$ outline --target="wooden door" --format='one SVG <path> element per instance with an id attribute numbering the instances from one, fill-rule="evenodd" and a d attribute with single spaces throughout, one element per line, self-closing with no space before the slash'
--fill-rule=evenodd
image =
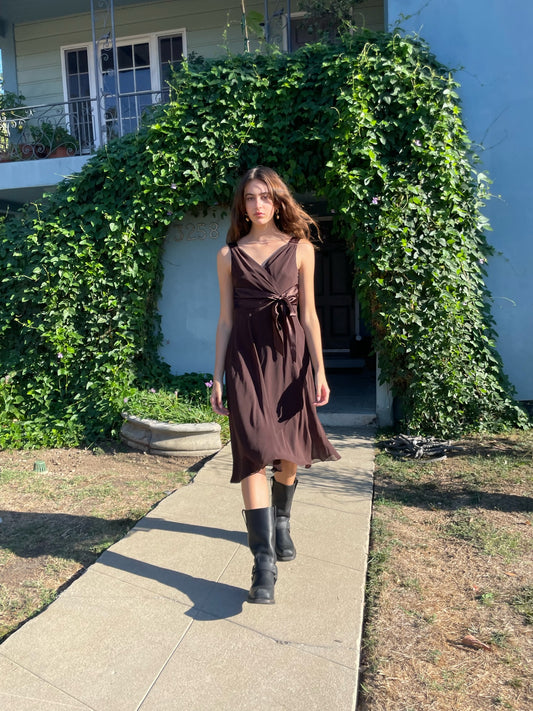
<path id="1" fill-rule="evenodd" d="M 344 242 L 332 241 L 322 223 L 321 229 L 324 240 L 316 254 L 315 281 L 315 290 L 317 311 L 321 326 L 323 346 L 324 351 L 349 351 L 355 332 L 355 298 L 351 262 L 348 257 Z"/>

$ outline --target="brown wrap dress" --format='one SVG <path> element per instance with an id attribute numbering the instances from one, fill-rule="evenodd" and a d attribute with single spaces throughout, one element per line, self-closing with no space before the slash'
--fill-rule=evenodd
<path id="1" fill-rule="evenodd" d="M 236 244 L 231 244 L 231 266 L 234 300 L 233 326 L 226 353 L 225 370 L 233 464 L 232 482 L 237 482 L 282 458 L 308 468 L 313 461 L 337 460 L 340 456 L 328 440 L 316 412 L 314 379 L 304 332 L 298 317 L 298 271 L 296 255 L 298 240 L 293 238 L 271 255 L 262 265 L 257 262 Z"/>

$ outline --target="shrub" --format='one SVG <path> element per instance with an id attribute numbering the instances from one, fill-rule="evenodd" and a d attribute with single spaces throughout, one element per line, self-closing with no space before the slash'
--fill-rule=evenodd
<path id="1" fill-rule="evenodd" d="M 160 332 L 156 308 L 162 277 L 160 253 L 168 226 L 189 213 L 229 204 L 238 175 L 258 162 L 275 168 L 296 192 L 325 199 L 334 215 L 334 231 L 346 240 L 354 265 L 356 285 L 370 323 L 383 374 L 402 403 L 410 430 L 448 435 L 474 430 L 526 424 L 526 417 L 516 405 L 495 349 L 489 296 L 484 285 L 484 268 L 491 251 L 484 234 L 488 226 L 481 211 L 488 194 L 486 176 L 478 171 L 461 117 L 455 82 L 420 39 L 393 34 L 361 33 L 346 38 L 340 46 L 309 45 L 290 56 L 275 53 L 189 61 L 174 77 L 170 104 L 150 114 L 150 123 L 138 133 L 113 142 L 99 151 L 79 174 L 61 183 L 55 193 L 4 225 L 0 239 L 0 357 L 4 378 L 0 394 L 9 405 L 0 422 L 0 446 L 60 445 L 108 434 L 117 428 L 124 399 L 132 387 L 146 388 L 169 377 L 168 367 L 158 356 Z"/>

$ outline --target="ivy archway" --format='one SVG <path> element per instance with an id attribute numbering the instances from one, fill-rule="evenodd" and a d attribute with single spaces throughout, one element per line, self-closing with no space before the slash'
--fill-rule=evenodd
<path id="1" fill-rule="evenodd" d="M 190 60 L 174 78 L 171 103 L 153 112 L 143 130 L 102 148 L 80 174 L 60 184 L 58 191 L 4 226 L 1 244 L 1 341 L 0 422 L 3 444 L 64 444 L 107 431 L 118 419 L 123 397 L 133 384 L 164 377 L 165 367 L 157 355 L 158 337 L 153 328 L 161 280 L 160 251 L 169 225 L 189 213 L 229 203 L 237 177 L 248 167 L 261 163 L 275 168 L 295 191 L 325 199 L 334 217 L 334 231 L 345 240 L 354 265 L 354 277 L 379 356 L 382 373 L 404 404 L 407 422 L 413 431 L 445 435 L 526 423 L 526 418 L 514 402 L 494 346 L 488 294 L 484 284 L 484 266 L 491 251 L 483 235 L 487 225 L 481 211 L 486 195 L 487 178 L 475 170 L 475 161 L 461 117 L 455 82 L 420 40 L 395 34 L 364 34 L 348 36 L 340 46 L 309 45 L 295 54 L 246 55 L 208 61 Z"/>

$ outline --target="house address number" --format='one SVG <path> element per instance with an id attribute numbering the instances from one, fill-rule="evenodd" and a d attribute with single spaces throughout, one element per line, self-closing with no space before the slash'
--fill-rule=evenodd
<path id="1" fill-rule="evenodd" d="M 172 233 L 172 238 L 176 241 L 196 241 L 209 239 L 216 240 L 219 236 L 219 225 L 216 221 L 209 223 L 179 223 L 173 226 Z"/>

